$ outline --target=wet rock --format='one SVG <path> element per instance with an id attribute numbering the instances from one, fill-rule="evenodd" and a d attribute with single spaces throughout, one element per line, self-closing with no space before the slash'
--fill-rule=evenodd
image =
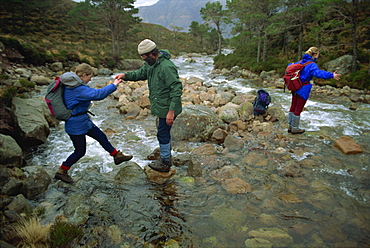
<path id="1" fill-rule="evenodd" d="M 70 220 L 73 224 L 78 225 L 82 225 L 86 223 L 89 218 L 89 214 L 90 215 L 92 211 L 91 206 L 90 206 L 86 204 L 79 204 L 74 210 Z"/>
<path id="2" fill-rule="evenodd" d="M 166 183 L 169 178 L 176 173 L 176 170 L 172 167 L 171 167 L 169 172 L 159 172 L 152 169 L 148 166 L 145 166 L 144 171 L 149 181 L 159 184 L 163 184 Z"/>
<path id="3" fill-rule="evenodd" d="M 354 139 L 348 136 L 343 136 L 341 137 L 335 141 L 333 146 L 337 148 L 345 154 L 349 155 L 350 154 L 358 154 L 363 152 L 363 149 L 356 143 Z"/>
<path id="4" fill-rule="evenodd" d="M 24 168 L 24 169 L 28 175 L 23 184 L 21 192 L 23 193 L 23 195 L 29 199 L 33 199 L 35 198 L 42 193 L 46 191 L 48 187 L 51 182 L 51 179 L 47 172 L 41 167 L 37 166 L 29 166 Z"/>
<path id="5" fill-rule="evenodd" d="M 211 137 L 211 141 L 216 143 L 218 144 L 222 144 L 227 136 L 229 134 L 226 131 L 220 128 L 219 128 L 214 132 L 213 133 Z"/>
<path id="6" fill-rule="evenodd" d="M 230 179 L 242 175 L 242 171 L 236 166 L 231 166 L 227 165 L 219 169 L 213 170 L 210 174 L 212 178 L 218 181 L 221 181 L 226 179 Z"/>
<path id="7" fill-rule="evenodd" d="M 229 128 L 230 132 L 245 131 L 247 128 L 247 124 L 244 122 L 240 120 L 238 120 L 229 124 Z"/>
<path id="8" fill-rule="evenodd" d="M 267 114 L 271 116 L 276 118 L 279 121 L 283 122 L 286 118 L 285 119 L 285 114 L 282 107 L 277 105 L 272 105 L 274 106 L 270 106 L 267 110 Z"/>
<path id="9" fill-rule="evenodd" d="M 219 114 L 218 115 L 220 119 L 227 123 L 230 123 L 235 121 L 239 119 L 238 109 L 238 105 L 230 103 L 228 103 L 220 108 L 219 110 Z"/>
<path id="10" fill-rule="evenodd" d="M 23 159 L 22 158 L 22 154 L 23 156 L 22 150 L 14 139 L 10 136 L 0 134 L 0 165 L 3 166 L 11 165 L 13 166 L 20 167 L 22 164 Z"/>
<path id="11" fill-rule="evenodd" d="M 300 235 L 305 235 L 311 232 L 315 227 L 314 225 L 306 223 L 298 223 L 300 224 L 296 224 L 291 227 L 292 230 L 296 233 Z"/>
<path id="12" fill-rule="evenodd" d="M 273 245 L 270 241 L 263 239 L 258 238 L 254 238 L 252 239 L 248 239 L 245 241 L 245 245 L 246 247 L 261 248 L 272 248 L 273 246 Z"/>
<path id="13" fill-rule="evenodd" d="M 147 159 L 150 160 L 159 160 L 160 156 L 160 148 L 158 147 L 154 149 L 152 153 L 147 156 Z"/>
<path id="14" fill-rule="evenodd" d="M 123 112 L 126 112 L 126 119 L 134 119 L 140 114 L 141 110 L 140 106 L 139 106 L 135 103 L 130 103 L 126 105 Z M 119 109 L 122 111 L 123 108 Z"/>
<path id="15" fill-rule="evenodd" d="M 238 138 L 232 135 L 228 135 L 225 139 L 224 143 L 223 144 L 224 147 L 229 149 L 229 151 L 237 151 L 243 148 L 245 143 L 245 140 Z"/>
<path id="16" fill-rule="evenodd" d="M 171 130 L 171 136 L 173 140 L 202 140 L 206 141 L 210 139 L 212 135 L 215 130 L 223 125 L 222 120 L 219 119 L 215 111 L 205 106 L 199 105 L 186 105 L 183 109 L 182 113 L 177 117 L 173 126 Z"/>
<path id="17" fill-rule="evenodd" d="M 283 169 L 282 167 L 279 174 L 286 177 L 302 177 L 304 174 L 300 166 L 298 165 L 292 165 L 288 166 L 284 166 Z"/>
<path id="18" fill-rule="evenodd" d="M 215 145 L 209 144 L 205 144 L 205 145 L 198 147 L 194 149 L 193 149 L 192 153 L 199 156 L 206 156 L 215 155 L 217 151 L 216 150 L 214 146 Z"/>
<path id="19" fill-rule="evenodd" d="M 339 224 L 335 225 L 329 224 L 325 227 L 321 229 L 320 230 L 320 234 L 323 239 L 327 241 L 333 242 L 337 242 L 344 241 L 347 239 L 347 235 L 346 234 L 342 229 Z"/>
<path id="20" fill-rule="evenodd" d="M 184 165 L 186 165 L 188 166 L 187 171 L 188 175 L 193 177 L 197 177 L 202 176 L 202 172 L 201 163 L 199 162 L 194 159 L 189 161 Z"/>
<path id="21" fill-rule="evenodd" d="M 19 194 L 22 186 L 22 182 L 20 180 L 10 177 L 8 181 L 6 183 L 2 188 L 1 193 L 3 195 L 14 196 Z"/>
<path id="22" fill-rule="evenodd" d="M 250 152 L 244 157 L 242 161 L 248 165 L 251 166 L 257 166 L 262 167 L 267 166 L 268 162 L 268 158 L 266 158 L 266 156 L 262 154 L 254 152 Z"/>
<path id="23" fill-rule="evenodd" d="M 15 97 L 12 102 L 12 109 L 14 113 L 16 122 L 19 127 L 19 132 L 17 132 L 17 138 L 18 143 L 25 149 L 45 143 L 50 131 L 49 125 L 44 116 L 44 108 L 46 108 L 45 103 L 37 99 L 23 99 Z"/>
<path id="24" fill-rule="evenodd" d="M 28 202 L 26 198 L 21 194 L 18 194 L 7 207 L 10 210 L 12 210 L 18 214 L 25 213 L 23 212 L 31 211 L 31 206 Z"/>
<path id="25" fill-rule="evenodd" d="M 216 207 L 212 213 L 211 212 L 211 216 L 215 223 L 224 229 L 224 231 L 228 232 L 232 232 L 238 230 L 240 230 L 240 228 L 245 222 L 246 218 L 246 214 L 243 212 L 238 210 L 227 204 L 223 204 L 223 205 Z"/>
<path id="26" fill-rule="evenodd" d="M 6 135 L 12 135 L 13 137 L 14 131 L 14 122 L 9 109 L 2 106 L 0 106 L 0 133 Z M 1 96 L 1 92 L 0 94 Z"/>
<path id="27" fill-rule="evenodd" d="M 273 245 L 273 247 L 287 247 L 293 244 L 293 238 L 286 232 L 280 229 L 276 228 L 258 228 L 260 229 L 249 231 L 248 235 L 254 238 L 256 238 L 270 241 Z"/>
<path id="28" fill-rule="evenodd" d="M 124 166 L 119 169 L 114 178 L 117 181 L 123 184 L 140 184 L 144 182 L 145 182 L 145 176 L 143 172 L 143 170 L 139 165 L 134 162 L 129 161 L 124 164 Z"/>
<path id="29" fill-rule="evenodd" d="M 237 177 L 236 178 L 232 178 L 223 180 L 222 182 L 222 186 L 228 193 L 233 194 L 241 194 L 246 193 L 251 191 L 251 185 L 248 183 Z"/>
<path id="30" fill-rule="evenodd" d="M 14 211 L 12 210 L 5 210 L 4 213 L 5 217 L 9 220 L 14 221 L 19 221 L 21 218 L 21 216 Z M 0 247 L 2 247 L 1 245 Z"/>
<path id="31" fill-rule="evenodd" d="M 298 203 L 302 202 L 302 200 L 298 198 L 298 197 L 293 194 L 285 194 L 281 196 L 278 198 L 284 202 L 289 203 Z"/>

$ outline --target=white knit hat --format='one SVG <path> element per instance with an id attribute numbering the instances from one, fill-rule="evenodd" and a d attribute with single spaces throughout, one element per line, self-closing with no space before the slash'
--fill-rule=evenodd
<path id="1" fill-rule="evenodd" d="M 146 40 L 141 41 L 138 46 L 138 53 L 140 54 L 144 54 L 150 52 L 154 49 L 156 48 L 156 44 L 152 41 L 148 39 L 144 39 Z"/>

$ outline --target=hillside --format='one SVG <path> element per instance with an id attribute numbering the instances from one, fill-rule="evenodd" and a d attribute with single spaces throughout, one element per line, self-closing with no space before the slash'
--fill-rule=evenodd
<path id="1" fill-rule="evenodd" d="M 149 6 L 139 7 L 139 12 L 138 16 L 146 23 L 151 23 L 161 25 L 169 29 L 170 29 L 172 25 L 183 28 L 185 29 L 182 31 L 188 32 L 189 27 L 192 21 L 196 21 L 199 23 L 203 23 L 200 13 L 200 9 L 205 6 L 207 2 L 215 2 L 218 0 L 159 0 L 156 4 Z M 220 3 L 224 5 L 226 4 L 226 0 L 221 0 Z"/>

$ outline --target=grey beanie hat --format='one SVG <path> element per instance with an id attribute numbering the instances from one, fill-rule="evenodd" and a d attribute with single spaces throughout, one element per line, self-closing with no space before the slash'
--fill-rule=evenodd
<path id="1" fill-rule="evenodd" d="M 154 49 L 156 48 L 156 44 L 152 41 L 148 39 L 144 39 L 146 40 L 141 41 L 138 46 L 138 53 L 140 54 L 144 54 L 150 52 Z"/>

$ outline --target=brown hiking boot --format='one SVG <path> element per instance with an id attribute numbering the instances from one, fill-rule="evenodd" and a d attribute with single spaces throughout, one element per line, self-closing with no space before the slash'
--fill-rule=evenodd
<path id="1" fill-rule="evenodd" d="M 301 129 L 293 130 L 292 128 L 291 133 L 292 134 L 301 134 L 305 132 L 305 129 Z"/>
<path id="2" fill-rule="evenodd" d="M 151 169 L 161 172 L 169 172 L 171 166 L 171 162 L 169 162 L 161 160 L 157 160 L 157 161 L 152 162 L 148 165 Z"/>
<path id="3" fill-rule="evenodd" d="M 125 161 L 128 161 L 132 159 L 134 157 L 131 155 L 124 155 L 121 151 L 117 151 L 119 152 L 114 156 L 114 163 L 117 165 Z"/>
<path id="4" fill-rule="evenodd" d="M 67 171 L 60 169 L 59 169 L 56 173 L 54 178 L 60 180 L 64 181 L 62 182 L 71 183 L 69 184 L 74 183 L 73 179 L 69 176 Z"/>

